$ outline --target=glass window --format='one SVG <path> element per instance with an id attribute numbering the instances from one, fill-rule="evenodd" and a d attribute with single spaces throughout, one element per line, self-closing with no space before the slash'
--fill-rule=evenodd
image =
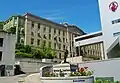
<path id="1" fill-rule="evenodd" d="M 43 35 L 45 39 L 47 39 L 46 35 L 45 34 Z"/>
<path id="2" fill-rule="evenodd" d="M 0 38 L 0 47 L 4 46 L 3 45 L 3 38 Z"/>
<path id="3" fill-rule="evenodd" d="M 61 49 L 61 44 L 59 44 L 59 49 Z"/>
<path id="4" fill-rule="evenodd" d="M 40 28 L 40 23 L 38 23 L 38 31 Z"/>
<path id="5" fill-rule="evenodd" d="M 31 25 L 33 29 L 34 27 L 34 22 L 32 22 L 32 24 Z"/>
<path id="6" fill-rule="evenodd" d="M 38 33 L 38 37 L 40 37 L 41 39 L 40 33 Z"/>
<path id="7" fill-rule="evenodd" d="M 37 43 L 38 47 L 40 44 L 40 40 L 38 38 Z"/>
<path id="8" fill-rule="evenodd" d="M 56 49 L 56 43 L 54 43 L 54 49 Z"/>
<path id="9" fill-rule="evenodd" d="M 51 47 L 51 42 L 49 42 L 49 47 Z"/>
<path id="10" fill-rule="evenodd" d="M 65 43 L 65 38 L 63 38 L 63 43 Z"/>
<path id="11" fill-rule="evenodd" d="M 49 27 L 49 33 L 51 33 L 51 27 Z"/>
<path id="12" fill-rule="evenodd" d="M 51 34 L 49 34 L 49 39 L 51 39 Z"/>
<path id="13" fill-rule="evenodd" d="M 59 59 L 61 59 L 61 53 L 59 53 Z"/>
<path id="14" fill-rule="evenodd" d="M 45 33 L 46 32 L 46 28 L 45 26 L 43 32 Z"/>
<path id="15" fill-rule="evenodd" d="M 60 34 L 60 29 L 59 31 L 59 36 Z"/>
<path id="16" fill-rule="evenodd" d="M 34 39 L 32 37 L 31 39 L 31 43 L 33 46 L 34 42 Z"/>
<path id="17" fill-rule="evenodd" d="M 46 46 L 46 41 L 43 41 L 43 45 Z"/>
<path id="18" fill-rule="evenodd" d="M 63 30 L 63 36 L 65 36 L 65 32 Z"/>
<path id="19" fill-rule="evenodd" d="M 56 34 L 56 29 L 54 29 L 54 34 Z"/>
<path id="20" fill-rule="evenodd" d="M 0 50 L 0 62 L 2 59 L 2 52 Z"/>
<path id="21" fill-rule="evenodd" d="M 65 50 L 65 45 L 63 45 L 63 50 Z"/>
<path id="22" fill-rule="evenodd" d="M 62 42 L 60 36 L 59 38 L 59 42 Z"/>
<path id="23" fill-rule="evenodd" d="M 35 33 L 31 32 L 31 35 L 34 36 L 34 34 Z"/>

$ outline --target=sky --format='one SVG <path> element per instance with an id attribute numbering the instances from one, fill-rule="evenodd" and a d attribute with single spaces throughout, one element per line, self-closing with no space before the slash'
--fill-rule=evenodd
<path id="1" fill-rule="evenodd" d="M 5 20 L 12 15 L 22 14 L 20 15 L 22 15 L 26 13 L 27 12 L 34 14 L 41 17 L 46 18 L 55 22 L 60 23 L 67 22 L 67 23 L 76 25 L 80 27 L 84 32 L 89 33 L 90 33 L 101 30 L 100 16 L 99 13 L 98 0 L 1 0 L 0 5 L 0 21 L 4 21 Z"/>

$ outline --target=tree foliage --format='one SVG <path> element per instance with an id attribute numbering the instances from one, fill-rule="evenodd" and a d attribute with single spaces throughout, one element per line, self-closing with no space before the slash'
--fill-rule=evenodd
<path id="1" fill-rule="evenodd" d="M 8 32 L 15 34 L 16 32 L 16 26 L 12 26 L 14 27 L 9 27 L 11 28 L 7 29 L 7 33 Z"/>
<path id="2" fill-rule="evenodd" d="M 16 44 L 16 50 L 15 54 L 16 52 L 16 57 L 21 57 L 30 58 L 43 59 L 43 58 L 52 59 L 55 57 L 57 52 L 51 48 L 49 47 L 43 46 L 42 48 L 40 47 L 29 46 L 29 45 Z"/>
<path id="3" fill-rule="evenodd" d="M 0 30 L 4 30 L 3 29 L 4 22 L 0 22 Z"/>

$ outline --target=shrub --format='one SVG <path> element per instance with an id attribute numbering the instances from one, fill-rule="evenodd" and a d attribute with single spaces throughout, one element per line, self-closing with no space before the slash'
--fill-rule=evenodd
<path id="1" fill-rule="evenodd" d="M 27 58 L 31 58 L 32 56 L 32 54 L 29 54 L 21 52 L 17 52 L 16 55 L 16 57 L 21 58 L 22 57 Z"/>

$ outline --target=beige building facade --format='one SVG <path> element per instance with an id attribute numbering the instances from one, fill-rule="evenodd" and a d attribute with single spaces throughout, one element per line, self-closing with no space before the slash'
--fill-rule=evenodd
<path id="1" fill-rule="evenodd" d="M 57 52 L 57 58 L 61 59 L 64 58 L 64 53 L 66 48 L 69 52 L 69 56 L 67 57 L 72 57 L 76 56 L 76 50 L 74 46 L 74 37 L 75 37 L 85 34 L 83 31 L 76 26 L 74 25 L 70 25 L 66 23 L 62 24 L 59 24 L 51 21 L 34 15 L 29 13 L 24 14 L 26 15 L 20 16 L 13 16 L 7 20 L 5 24 L 4 25 L 4 30 L 6 30 L 12 27 L 14 29 L 15 26 L 16 28 L 15 32 L 17 36 L 16 37 L 17 43 L 23 43 L 25 45 L 38 46 L 38 47 L 42 45 L 50 47 L 53 49 L 55 49 Z"/>

